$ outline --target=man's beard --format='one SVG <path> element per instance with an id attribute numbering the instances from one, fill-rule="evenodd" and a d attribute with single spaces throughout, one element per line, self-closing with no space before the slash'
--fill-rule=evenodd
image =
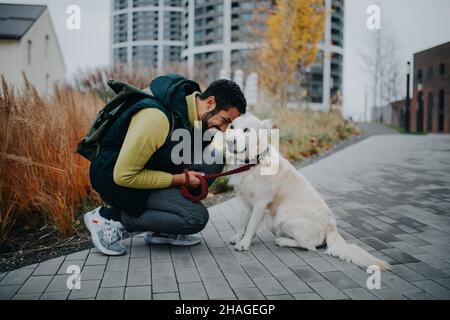
<path id="1" fill-rule="evenodd" d="M 207 130 L 208 131 L 210 129 L 209 126 L 209 121 L 213 116 L 217 114 L 217 111 L 213 110 L 204 114 L 203 118 L 202 119 L 202 135 L 204 136 Z M 218 128 L 217 128 L 218 130 L 220 129 Z"/>
<path id="2" fill-rule="evenodd" d="M 211 144 L 212 140 L 215 137 L 211 134 L 206 134 L 209 129 L 215 128 L 219 131 L 221 130 L 217 127 L 213 127 L 209 128 L 209 121 L 213 116 L 217 114 L 217 111 L 213 110 L 212 111 L 205 113 L 205 114 L 202 119 L 202 137 L 204 137 L 203 144 L 202 142 L 203 148 L 204 148 L 210 144 Z"/>

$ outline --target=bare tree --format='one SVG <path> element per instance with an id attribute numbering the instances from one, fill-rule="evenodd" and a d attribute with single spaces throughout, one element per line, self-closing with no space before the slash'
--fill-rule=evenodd
<path id="1" fill-rule="evenodd" d="M 361 50 L 359 54 L 363 63 L 360 68 L 369 75 L 369 83 L 371 102 L 372 107 L 385 107 L 390 103 L 399 99 L 401 91 L 401 60 L 399 56 L 399 46 L 391 27 L 389 18 L 387 14 L 387 8 L 381 0 L 377 4 L 381 8 L 382 20 L 381 29 L 369 31 L 369 36 L 361 40 Z"/>

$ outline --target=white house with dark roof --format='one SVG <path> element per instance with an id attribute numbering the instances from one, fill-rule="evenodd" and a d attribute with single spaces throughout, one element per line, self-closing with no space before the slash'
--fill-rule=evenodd
<path id="1" fill-rule="evenodd" d="M 17 87 L 21 87 L 23 82 L 21 72 L 23 71 L 31 82 L 37 89 L 40 93 L 47 94 L 51 93 L 53 82 L 65 79 L 66 75 L 66 68 L 63 57 L 47 6 L 35 5 L 7 4 L 0 3 L 0 74 L 3 73 L 8 82 L 13 84 Z"/>

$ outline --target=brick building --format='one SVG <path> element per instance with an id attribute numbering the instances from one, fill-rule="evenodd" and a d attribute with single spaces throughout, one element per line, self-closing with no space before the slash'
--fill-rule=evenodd
<path id="1" fill-rule="evenodd" d="M 419 52 L 414 55 L 414 63 L 413 94 L 411 106 L 410 127 L 412 132 L 428 132 L 437 133 L 441 132 L 450 133 L 450 41 L 438 46 Z"/>

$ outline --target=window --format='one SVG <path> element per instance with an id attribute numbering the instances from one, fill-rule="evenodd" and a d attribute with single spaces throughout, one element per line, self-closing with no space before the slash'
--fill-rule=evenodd
<path id="1" fill-rule="evenodd" d="M 182 4 L 180 0 L 165 0 L 165 5 L 167 6 L 176 7 L 180 7 Z"/>
<path id="2" fill-rule="evenodd" d="M 203 36 L 203 31 L 201 30 L 197 30 L 199 31 L 195 31 L 195 39 L 199 41 L 201 40 Z"/>
<path id="3" fill-rule="evenodd" d="M 423 73 L 422 69 L 419 69 L 418 72 L 417 77 L 417 79 L 420 83 L 423 79 Z"/>
<path id="4" fill-rule="evenodd" d="M 27 59 L 28 65 L 31 65 L 32 59 L 32 44 L 33 44 L 31 40 L 28 40 L 27 47 Z"/>
<path id="5" fill-rule="evenodd" d="M 416 132 L 423 132 L 424 130 L 424 95 L 423 91 L 419 91 L 417 95 L 417 104 L 416 117 L 417 121 L 416 128 Z"/>
<path id="6" fill-rule="evenodd" d="M 158 6 L 159 2 L 158 0 L 134 0 L 133 3 L 133 7 L 141 7 L 154 6 Z"/>
<path id="7" fill-rule="evenodd" d="M 252 14 L 246 13 L 245 13 L 241 15 L 241 19 L 244 21 L 250 21 L 252 17 Z"/>
<path id="8" fill-rule="evenodd" d="M 127 26 L 127 18 L 128 18 L 127 14 L 123 14 L 119 15 L 115 15 L 114 18 L 114 43 L 126 42 L 128 33 Z"/>
<path id="9" fill-rule="evenodd" d="M 122 47 L 114 49 L 114 63 L 117 64 L 126 64 L 127 62 L 127 48 L 125 47 Z"/>
<path id="10" fill-rule="evenodd" d="M 155 46 L 134 46 L 133 49 L 133 62 L 145 66 L 156 68 L 157 64 L 158 54 L 157 50 L 159 49 Z"/>
<path id="11" fill-rule="evenodd" d="M 432 132 L 433 128 L 433 113 L 434 115 L 433 108 L 433 96 L 432 92 L 429 92 L 428 95 L 428 107 L 427 120 L 428 126 L 427 130 L 428 132 Z"/>
<path id="12" fill-rule="evenodd" d="M 438 117 L 438 128 L 439 132 L 442 132 L 444 129 L 444 121 L 445 107 L 445 103 L 444 98 L 445 100 L 445 94 L 444 90 L 440 90 L 439 92 L 439 96 Z"/>
<path id="13" fill-rule="evenodd" d="M 445 63 L 441 63 L 439 67 L 439 72 L 441 76 L 445 75 Z"/>
<path id="14" fill-rule="evenodd" d="M 114 10 L 121 10 L 127 8 L 128 5 L 127 0 L 115 0 L 114 3 Z"/>
<path id="15" fill-rule="evenodd" d="M 429 66 L 428 69 L 428 79 L 433 79 L 434 75 L 434 70 L 433 66 Z"/>
<path id="16" fill-rule="evenodd" d="M 133 41 L 150 40 L 158 40 L 158 13 L 155 11 L 142 11 L 140 12 L 134 12 L 133 15 Z M 168 29 L 170 33 L 170 28 L 166 26 L 166 33 Z M 165 16 L 166 19 L 171 17 Z"/>
<path id="17" fill-rule="evenodd" d="M 203 24 L 203 20 L 201 19 L 196 19 L 195 22 L 195 27 L 201 27 Z"/>
<path id="18" fill-rule="evenodd" d="M 253 2 L 244 2 L 240 4 L 240 8 L 244 10 L 250 10 L 250 11 L 254 9 L 255 7 L 255 3 Z"/>

